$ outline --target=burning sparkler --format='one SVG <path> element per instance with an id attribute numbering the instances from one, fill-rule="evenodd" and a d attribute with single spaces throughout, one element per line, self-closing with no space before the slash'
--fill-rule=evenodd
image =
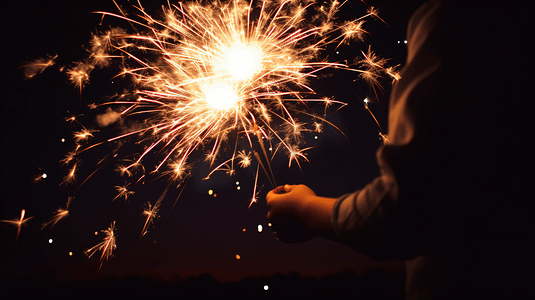
<path id="1" fill-rule="evenodd" d="M 140 147 L 139 152 L 123 159 L 116 169 L 120 174 L 132 178 L 135 185 L 147 176 L 168 177 L 169 181 L 181 185 L 189 176 L 194 154 L 204 154 L 211 168 L 207 178 L 216 171 L 225 171 L 230 175 L 235 174 L 235 165 L 244 168 L 253 164 L 251 152 L 257 161 L 254 191 L 249 207 L 256 202 L 259 168 L 263 170 L 272 185 L 276 186 L 270 163 L 277 153 L 285 153 L 290 168 L 294 160 L 300 168 L 300 160 L 308 161 L 305 152 L 312 147 L 304 147 L 303 132 L 322 132 L 324 123 L 334 126 L 324 118 L 307 111 L 317 104 L 325 109 L 334 104 L 343 107 L 345 103 L 326 97 L 317 97 L 309 82 L 323 71 L 332 68 L 357 72 L 373 86 L 378 85 L 380 74 L 399 79 L 397 72 L 369 49 L 355 64 L 365 69 L 356 69 L 344 63 L 319 59 L 321 51 L 331 44 L 337 47 L 352 40 L 361 40 L 366 33 L 363 26 L 367 18 L 378 18 L 378 11 L 371 6 L 366 15 L 358 19 L 336 22 L 335 14 L 343 4 L 335 0 L 327 5 L 318 5 L 314 1 L 300 0 L 266 1 L 216 0 L 211 2 L 195 1 L 168 5 L 163 10 L 163 17 L 158 19 L 149 14 L 139 1 L 135 8 L 138 14 L 127 14 L 117 5 L 120 13 L 98 12 L 104 18 L 113 17 L 131 24 L 132 32 L 117 28 L 93 35 L 89 49 L 90 53 L 86 59 L 76 63 L 66 70 L 71 83 L 81 90 L 89 83 L 91 73 L 96 69 L 115 66 L 114 61 L 119 61 L 120 69 L 116 77 L 132 78 L 132 87 L 112 97 L 105 103 L 90 105 L 91 110 L 106 106 L 106 112 L 97 116 L 99 127 L 105 127 L 117 123 L 115 134 L 103 142 L 85 146 L 89 138 L 95 138 L 97 130 L 87 129 L 73 117 L 66 119 L 81 126 L 81 130 L 74 133 L 76 148 L 61 161 L 71 169 L 61 184 L 74 183 L 79 165 L 77 155 L 103 143 L 131 144 Z M 103 242 L 86 251 L 91 256 L 97 251 L 102 251 L 101 260 L 109 258 L 115 246 L 114 221 L 108 229 Z M 166 188 L 159 200 L 152 206 L 149 201 L 143 213 L 146 219 L 141 236 L 145 234 L 157 215 Z M 116 187 L 118 194 L 114 199 L 131 196 L 130 183 Z M 159 155 L 158 163 L 151 169 L 143 164 L 153 155 Z M 68 214 L 68 206 L 46 224 L 55 223 Z M 234 151 L 221 150 L 229 144 L 233 144 Z M 112 158 L 100 161 L 99 168 Z M 135 126 L 125 124 L 131 119 Z M 313 119 L 310 125 L 304 119 Z"/>
<path id="2" fill-rule="evenodd" d="M 377 10 L 372 7 L 364 17 L 338 24 L 334 21 L 334 14 L 342 4 L 334 0 L 330 5 L 317 8 L 312 22 L 305 21 L 314 4 L 304 1 L 217 1 L 205 4 L 199 2 L 181 3 L 164 8 L 165 19 L 159 20 L 150 15 L 138 4 L 139 19 L 128 18 L 125 13 L 97 12 L 102 15 L 122 19 L 139 28 L 132 34 L 120 29 L 112 29 L 100 35 L 93 35 L 89 58 L 74 65 L 68 72 L 73 83 L 81 89 L 89 80 L 89 75 L 94 68 L 108 66 L 111 59 L 120 57 L 123 63 L 120 76 L 130 75 L 136 86 L 129 95 L 122 94 L 117 100 L 103 104 L 125 106 L 120 113 L 122 119 L 139 115 L 146 116 L 144 126 L 110 138 L 108 142 L 131 138 L 149 143 L 133 163 L 122 167 L 121 173 L 127 173 L 151 153 L 163 153 L 163 158 L 151 172 L 159 172 L 162 168 L 181 169 L 195 151 L 208 147 L 212 149 L 206 157 L 212 163 L 217 159 L 220 147 L 233 135 L 237 141 L 241 135 L 246 137 L 250 147 L 254 147 L 252 137 L 256 136 L 259 143 L 265 138 L 287 153 L 290 167 L 293 160 L 305 159 L 301 136 L 303 132 L 321 129 L 320 118 L 316 116 L 314 128 L 309 129 L 295 117 L 302 109 L 295 105 L 317 102 L 326 106 L 341 102 L 323 98 L 314 98 L 314 90 L 307 82 L 325 68 L 339 68 L 360 72 L 370 83 L 375 84 L 378 72 L 386 70 L 383 60 L 378 59 L 370 50 L 361 63 L 368 67 L 364 70 L 355 70 L 342 63 L 315 60 L 319 51 L 331 43 L 343 44 L 353 39 L 361 39 L 366 32 L 363 27 L 365 17 L 377 17 Z M 93 136 L 93 131 L 85 129 L 74 134 L 77 142 Z M 230 172 L 233 173 L 233 158 L 244 158 L 234 152 Z M 69 174 L 65 182 L 73 181 L 74 174 Z M 242 160 L 240 166 L 247 166 L 249 162 Z M 388 70 L 396 78 L 394 69 Z"/>

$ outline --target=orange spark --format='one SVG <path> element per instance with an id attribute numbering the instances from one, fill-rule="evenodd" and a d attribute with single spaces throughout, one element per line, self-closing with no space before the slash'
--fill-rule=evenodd
<path id="1" fill-rule="evenodd" d="M 113 256 L 113 251 L 117 248 L 116 242 L 115 225 L 115 221 L 113 221 L 110 226 L 105 230 L 100 231 L 106 234 L 103 241 L 92 247 L 83 252 L 89 257 L 93 256 L 98 250 L 102 252 L 100 259 L 99 266 L 99 271 L 102 266 L 103 262 L 108 260 L 109 258 Z"/>
<path id="2" fill-rule="evenodd" d="M 154 219 L 156 219 L 160 216 L 156 213 L 158 213 L 160 204 L 160 201 L 157 201 L 155 205 L 151 206 L 150 202 L 146 202 L 146 207 L 143 212 L 142 215 L 146 216 L 146 220 L 144 225 L 142 231 L 141 237 L 145 235 L 148 232 L 147 229 L 154 221 Z"/>
<path id="3" fill-rule="evenodd" d="M 52 228 L 58 222 L 62 219 L 68 216 L 69 212 L 69 208 L 73 197 L 69 197 L 67 201 L 66 206 L 65 208 L 59 208 L 57 209 L 55 214 L 52 216 L 50 220 L 42 224 L 41 230 L 42 229 L 43 229 L 49 225 L 51 224 L 50 228 Z"/>
<path id="4" fill-rule="evenodd" d="M 17 243 L 20 233 L 21 229 L 22 226 L 26 226 L 26 224 L 28 220 L 34 218 L 32 217 L 24 218 L 25 216 L 25 209 L 23 209 L 22 208 L 20 217 L 19 219 L 7 220 L 0 220 L 0 222 L 11 224 L 17 227 L 17 232 L 16 236 L 15 243 Z"/>
<path id="5" fill-rule="evenodd" d="M 128 183 L 123 186 L 115 186 L 116 189 L 118 193 L 117 196 L 111 201 L 114 201 L 119 198 L 122 197 L 124 197 L 125 201 L 128 201 L 128 198 L 129 196 L 134 194 L 135 192 L 128 189 L 130 184 Z"/>

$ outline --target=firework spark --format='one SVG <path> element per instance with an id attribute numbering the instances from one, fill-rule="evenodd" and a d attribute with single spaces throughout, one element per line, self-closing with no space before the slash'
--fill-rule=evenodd
<path id="1" fill-rule="evenodd" d="M 42 224 L 41 230 L 42 229 L 43 229 L 49 225 L 50 225 L 50 228 L 54 227 L 56 223 L 60 221 L 62 219 L 68 216 L 69 212 L 70 205 L 73 197 L 69 197 L 67 201 L 66 206 L 65 208 L 59 208 L 57 209 L 55 214 L 52 216 L 50 220 Z"/>
<path id="2" fill-rule="evenodd" d="M 365 80 L 368 84 L 372 88 L 375 95 L 376 99 L 378 99 L 377 88 L 382 90 L 382 86 L 380 85 L 379 80 L 383 76 L 380 74 L 384 74 L 392 78 L 393 82 L 402 78 L 397 70 L 397 66 L 386 67 L 387 59 L 379 57 L 377 54 L 372 51 L 370 46 L 366 54 L 362 51 L 363 58 L 359 60 L 358 58 L 356 61 L 357 64 L 364 68 L 364 70 L 360 70 L 360 77 Z"/>
<path id="3" fill-rule="evenodd" d="M 60 185 L 67 185 L 76 182 L 76 176 L 77 164 L 75 163 L 71 168 L 68 174 L 64 177 L 62 183 L 61 181 Z"/>
<path id="4" fill-rule="evenodd" d="M 128 201 L 128 198 L 129 196 L 134 194 L 136 192 L 129 190 L 129 183 L 124 184 L 126 185 L 121 186 L 117 186 L 115 187 L 118 193 L 117 196 L 111 201 L 114 201 L 119 198 L 122 197 L 124 197 L 125 201 Z"/>
<path id="5" fill-rule="evenodd" d="M 42 181 L 42 180 L 47 178 L 49 176 L 45 173 L 40 173 L 40 174 L 34 177 L 33 181 L 34 183 L 38 183 Z"/>
<path id="6" fill-rule="evenodd" d="M 146 221 L 142 230 L 141 238 L 142 237 L 148 232 L 147 230 L 150 225 L 153 224 L 154 220 L 158 218 L 159 217 L 158 213 L 160 204 L 162 202 L 158 201 L 157 201 L 155 205 L 153 207 L 150 202 L 147 202 L 144 210 L 142 214 L 146 217 Z"/>
<path id="7" fill-rule="evenodd" d="M 387 135 L 382 133 L 383 132 L 379 132 L 379 139 L 384 143 L 382 144 L 386 144 L 390 141 L 389 140 Z"/>
<path id="8" fill-rule="evenodd" d="M 104 261 L 106 261 L 113 256 L 113 251 L 117 248 L 116 243 L 115 224 L 114 220 L 106 230 L 102 230 L 101 232 L 105 233 L 106 236 L 104 237 L 103 241 L 92 247 L 83 252 L 89 257 L 93 256 L 98 250 L 102 252 L 100 259 L 99 266 L 99 270 L 102 266 Z"/>
<path id="9" fill-rule="evenodd" d="M 257 202 L 257 198 L 258 194 L 257 190 L 258 174 L 259 169 L 260 165 L 260 162 L 259 165 L 257 168 L 255 179 L 254 189 L 253 190 L 253 194 L 250 202 L 248 208 L 250 208 L 252 204 Z"/>
<path id="10" fill-rule="evenodd" d="M 78 132 L 75 132 L 73 135 L 76 141 L 78 142 L 89 139 L 89 138 L 93 137 L 93 134 L 94 130 L 89 130 L 84 128 L 84 129 Z"/>
<path id="11" fill-rule="evenodd" d="M 250 166 L 251 162 L 251 153 L 249 152 L 245 153 L 247 152 L 244 150 L 243 151 L 239 151 L 237 156 L 239 159 L 238 165 L 243 168 Z"/>
<path id="12" fill-rule="evenodd" d="M 23 209 L 22 208 L 20 217 L 19 219 L 7 220 L 0 220 L 0 222 L 11 224 L 17 227 L 17 232 L 16 236 L 15 243 L 17 242 L 20 234 L 21 228 L 22 226 L 26 226 L 27 221 L 33 218 L 34 217 L 31 217 L 25 218 L 25 209 Z"/>
<path id="13" fill-rule="evenodd" d="M 20 67 L 21 68 L 23 69 L 24 75 L 26 79 L 30 79 L 37 75 L 41 73 L 47 68 L 53 66 L 58 55 L 53 55 L 55 56 L 50 56 L 46 58 L 39 58 Z"/>

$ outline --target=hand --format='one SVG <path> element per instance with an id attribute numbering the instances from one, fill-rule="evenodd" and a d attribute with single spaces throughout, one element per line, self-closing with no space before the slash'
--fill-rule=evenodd
<path id="1" fill-rule="evenodd" d="M 304 185 L 287 185 L 277 188 L 269 192 L 266 197 L 268 209 L 268 218 L 277 237 L 283 242 L 290 243 L 294 243 L 306 241 L 319 234 L 325 229 L 332 230 L 330 222 L 330 211 L 335 200 L 331 198 L 318 197 L 313 190 Z"/>
<path id="2" fill-rule="evenodd" d="M 292 243 L 302 242 L 308 240 L 314 236 L 309 230 L 303 217 L 304 204 L 307 197 L 317 196 L 311 189 L 304 185 L 283 185 L 269 192 L 266 197 L 268 210 L 267 217 L 275 234 L 281 242 Z"/>

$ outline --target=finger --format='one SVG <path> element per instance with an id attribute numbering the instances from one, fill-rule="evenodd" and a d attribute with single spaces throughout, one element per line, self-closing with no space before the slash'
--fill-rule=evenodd
<path id="1" fill-rule="evenodd" d="M 280 193 L 277 192 L 276 189 L 269 191 L 268 194 L 266 196 L 266 201 L 269 208 L 270 203 L 271 203 L 280 199 L 283 198 L 285 193 L 284 192 Z"/>
<path id="2" fill-rule="evenodd" d="M 290 192 L 293 188 L 293 185 L 285 184 L 283 188 L 285 193 L 286 193 Z"/>
<path id="3" fill-rule="evenodd" d="M 285 193 L 285 187 L 283 186 L 279 186 L 273 190 L 275 193 L 280 194 Z"/>
<path id="4" fill-rule="evenodd" d="M 266 196 L 266 200 L 269 206 L 269 203 L 275 200 L 279 195 L 276 191 L 276 189 L 269 191 L 268 194 Z"/>

